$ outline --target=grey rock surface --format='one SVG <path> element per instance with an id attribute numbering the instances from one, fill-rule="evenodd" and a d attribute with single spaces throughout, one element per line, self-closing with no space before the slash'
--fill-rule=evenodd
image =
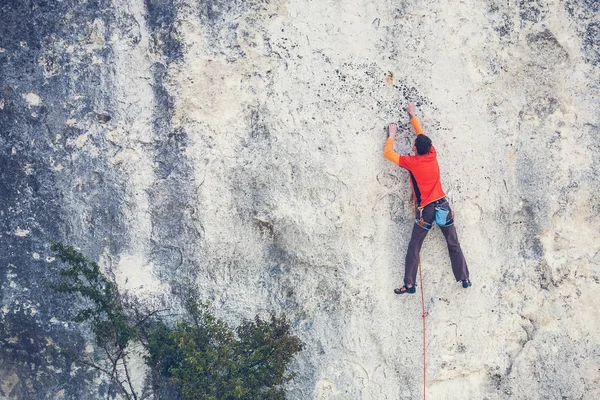
<path id="1" fill-rule="evenodd" d="M 234 324 L 257 313 L 286 312 L 306 346 L 293 367 L 297 375 L 288 388 L 289 399 L 408 399 L 422 396 L 422 341 L 420 296 L 397 297 L 391 291 L 402 281 L 404 256 L 413 222 L 411 193 L 406 172 L 383 159 L 384 127 L 394 120 L 401 124 L 395 151 L 408 155 L 413 134 L 403 108 L 409 100 L 418 103 L 421 122 L 438 150 L 443 186 L 455 210 L 457 228 L 474 284 L 466 291 L 453 281 L 443 238 L 437 227 L 428 235 L 421 255 L 427 317 L 427 391 L 429 399 L 600 399 L 600 171 L 600 3 L 594 0 L 466 1 L 154 0 L 24 1 L 6 0 L 0 8 L 0 399 L 94 399 L 117 395 L 114 387 L 95 371 L 71 363 L 59 354 L 61 347 L 94 353 L 91 331 L 69 320 L 77 301 L 54 294 L 42 283 L 59 268 L 44 239 L 57 239 L 77 246 L 112 272 L 123 289 L 147 302 L 176 306 L 181 289 L 194 282 L 219 316 Z"/>

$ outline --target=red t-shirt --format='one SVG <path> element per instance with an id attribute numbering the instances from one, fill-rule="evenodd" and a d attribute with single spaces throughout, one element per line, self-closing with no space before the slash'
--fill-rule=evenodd
<path id="1" fill-rule="evenodd" d="M 425 155 L 405 156 L 401 156 L 393 151 L 394 137 L 389 137 L 385 144 L 384 153 L 384 157 L 410 172 L 411 180 L 416 200 L 417 207 L 421 208 L 446 196 L 441 187 L 440 172 L 437 160 L 437 154 L 435 148 L 432 146 L 429 153 Z M 413 116 L 410 121 L 417 135 L 424 134 L 417 116 Z"/>
<path id="2" fill-rule="evenodd" d="M 416 200 L 417 207 L 424 207 L 432 202 L 445 197 L 445 193 L 442 189 L 441 183 L 439 166 L 437 160 L 437 154 L 433 145 L 430 151 L 427 155 L 403 156 L 399 157 L 398 165 L 403 168 L 407 169 L 410 173 L 412 185 Z"/>

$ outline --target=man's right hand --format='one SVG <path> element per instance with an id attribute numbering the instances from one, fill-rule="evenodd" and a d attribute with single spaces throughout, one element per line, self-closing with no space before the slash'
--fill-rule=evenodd
<path id="1" fill-rule="evenodd" d="M 396 125 L 395 123 L 391 123 L 388 127 L 388 138 L 394 138 L 398 130 Z"/>
<path id="2" fill-rule="evenodd" d="M 415 103 L 409 103 L 406 108 L 406 110 L 410 116 L 411 118 L 415 116 L 416 108 L 416 107 Z"/>

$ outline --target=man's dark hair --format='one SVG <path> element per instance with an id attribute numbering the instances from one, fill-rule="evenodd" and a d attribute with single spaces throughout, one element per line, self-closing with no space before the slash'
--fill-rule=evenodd
<path id="1" fill-rule="evenodd" d="M 421 135 L 418 135 L 415 141 L 415 146 L 419 155 L 423 155 L 427 154 L 430 150 L 432 145 L 432 143 L 431 139 L 427 136 L 423 134 L 419 134 Z"/>

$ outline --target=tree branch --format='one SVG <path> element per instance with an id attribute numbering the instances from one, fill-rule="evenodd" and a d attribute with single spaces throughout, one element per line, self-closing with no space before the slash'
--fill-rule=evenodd
<path id="1" fill-rule="evenodd" d="M 150 313 L 144 317 L 134 325 L 137 327 L 147 320 L 148 318 L 161 312 L 168 311 L 168 309 L 162 309 L 160 310 L 156 310 Z"/>
<path id="2" fill-rule="evenodd" d="M 126 355 L 123 355 L 122 359 L 121 357 L 122 362 L 125 372 L 127 380 L 128 385 L 131 391 L 132 397 L 133 395 L 134 400 L 137 400 L 137 396 L 133 387 L 132 381 L 127 367 L 126 359 Z"/>
<path id="3" fill-rule="evenodd" d="M 112 372 L 110 375 L 114 381 L 116 381 L 121 391 L 125 396 L 127 400 L 131 400 L 131 397 L 127 390 L 119 378 L 118 369 L 118 361 L 122 353 L 121 350 L 114 360 L 109 351 L 106 347 L 103 347 L 107 357 L 110 361 L 112 365 Z"/>

